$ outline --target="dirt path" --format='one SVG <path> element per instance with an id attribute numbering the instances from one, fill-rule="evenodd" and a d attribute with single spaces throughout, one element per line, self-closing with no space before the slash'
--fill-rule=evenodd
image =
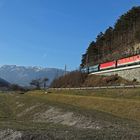
<path id="1" fill-rule="evenodd" d="M 103 127 L 97 122 L 99 121 L 92 120 L 88 118 L 87 118 L 84 116 L 75 114 L 74 112 L 66 111 L 62 110 L 62 109 L 50 106 L 45 112 L 41 113 L 39 113 L 35 114 L 34 119 L 35 122 L 48 122 L 52 123 L 65 125 L 70 126 L 71 126 L 82 129 L 88 128 L 93 129 L 100 129 Z"/>

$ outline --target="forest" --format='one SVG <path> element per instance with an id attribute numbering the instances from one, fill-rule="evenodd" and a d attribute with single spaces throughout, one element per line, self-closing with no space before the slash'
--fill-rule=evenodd
<path id="1" fill-rule="evenodd" d="M 130 56 L 140 53 L 140 6 L 136 6 L 138 7 L 134 7 L 130 10 L 122 15 L 115 23 L 114 27 L 108 27 L 104 33 L 102 32 L 101 32 L 97 35 L 96 40 L 91 42 L 88 47 L 86 51 L 82 56 L 81 64 L 80 67 L 82 68 L 106 62 Z"/>

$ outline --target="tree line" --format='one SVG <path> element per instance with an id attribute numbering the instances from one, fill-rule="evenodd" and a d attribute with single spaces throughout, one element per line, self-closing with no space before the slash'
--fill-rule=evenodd
<path id="1" fill-rule="evenodd" d="M 116 22 L 114 26 L 115 27 L 108 27 L 104 33 L 102 32 L 101 32 L 97 35 L 96 40 L 91 42 L 88 47 L 85 53 L 85 54 L 82 55 L 81 66 L 80 64 L 81 68 L 82 68 L 88 65 L 89 66 L 94 65 L 105 62 L 114 60 L 132 55 L 139 53 L 140 53 L 140 45 L 136 45 L 140 43 L 140 6 L 136 7 L 134 7 L 126 13 L 121 16 L 120 17 Z"/>
<path id="2" fill-rule="evenodd" d="M 47 83 L 49 80 L 47 77 L 42 79 L 41 78 L 32 80 L 30 83 L 30 85 L 35 87 L 35 88 L 39 90 L 39 88 L 40 90 L 42 86 L 45 90 L 47 87 Z"/>

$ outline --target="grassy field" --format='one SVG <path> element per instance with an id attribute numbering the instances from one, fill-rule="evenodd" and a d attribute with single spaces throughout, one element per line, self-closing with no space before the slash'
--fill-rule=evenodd
<path id="1" fill-rule="evenodd" d="M 88 90 L 89 91 L 52 91 L 53 94 L 49 94 L 47 97 L 48 100 L 57 102 L 64 103 L 76 106 L 87 109 L 92 109 L 99 110 L 105 112 L 107 112 L 120 117 L 125 118 L 131 119 L 135 120 L 140 121 L 140 89 L 99 89 L 101 90 L 96 90 L 92 91 Z"/>
<path id="2" fill-rule="evenodd" d="M 101 90 L 87 90 L 78 91 L 80 90 L 68 91 L 58 91 L 52 90 L 47 93 L 44 91 L 31 91 L 24 94 L 12 93 L 0 93 L 0 134 L 2 130 L 10 129 L 22 132 L 23 137 L 30 140 L 30 137 L 34 137 L 34 139 L 43 139 L 41 140 L 49 139 L 72 140 L 70 139 L 81 140 L 91 140 L 95 139 L 116 140 L 120 139 L 123 140 L 135 140 L 140 139 L 140 89 L 105 89 Z"/>

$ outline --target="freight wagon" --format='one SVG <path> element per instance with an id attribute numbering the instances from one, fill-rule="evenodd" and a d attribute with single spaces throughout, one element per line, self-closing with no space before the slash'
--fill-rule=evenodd
<path id="1" fill-rule="evenodd" d="M 128 57 L 117 60 L 112 61 L 99 64 L 92 66 L 82 68 L 81 70 L 83 73 L 83 71 L 87 73 L 92 73 L 105 70 L 118 68 L 120 67 L 124 67 L 133 65 L 137 65 L 140 64 L 140 55 L 136 55 L 134 56 Z"/>

